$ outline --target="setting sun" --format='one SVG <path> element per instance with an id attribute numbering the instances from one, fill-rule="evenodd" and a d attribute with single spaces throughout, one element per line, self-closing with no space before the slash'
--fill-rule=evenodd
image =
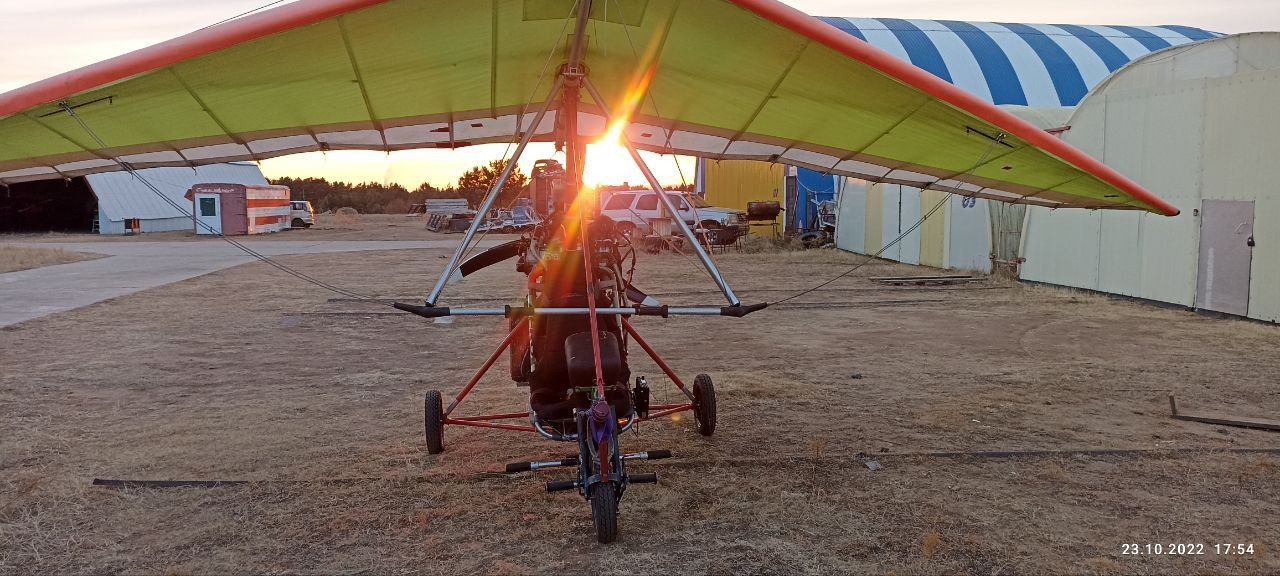
<path id="1" fill-rule="evenodd" d="M 589 146 L 586 157 L 583 176 L 584 183 L 589 186 L 597 186 L 613 184 L 620 184 L 624 182 L 639 183 L 644 181 L 643 175 L 636 166 L 627 149 L 615 139 L 603 139 Z M 607 134 L 613 134 L 612 130 Z"/>

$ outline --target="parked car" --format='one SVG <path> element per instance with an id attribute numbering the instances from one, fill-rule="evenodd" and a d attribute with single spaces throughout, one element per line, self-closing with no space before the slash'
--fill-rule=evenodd
<path id="1" fill-rule="evenodd" d="M 536 215 L 531 206 L 526 203 L 522 203 L 511 210 L 497 210 L 495 217 L 489 219 L 479 230 L 491 233 L 513 234 L 532 231 L 541 220 Z"/>
<path id="2" fill-rule="evenodd" d="M 746 213 L 740 210 L 712 206 L 700 197 L 693 195 L 686 196 L 680 193 L 668 192 L 668 196 L 677 207 L 680 217 L 693 228 L 704 230 L 709 242 L 715 244 L 730 244 L 748 233 L 749 227 Z M 604 192 L 601 199 L 601 213 L 616 222 L 625 231 L 647 234 L 651 233 L 649 221 L 659 218 L 659 200 L 656 193 L 650 190 Z"/>
<path id="3" fill-rule="evenodd" d="M 291 228 L 309 228 L 315 224 L 315 213 L 310 201 L 290 201 L 291 208 L 290 217 Z"/>

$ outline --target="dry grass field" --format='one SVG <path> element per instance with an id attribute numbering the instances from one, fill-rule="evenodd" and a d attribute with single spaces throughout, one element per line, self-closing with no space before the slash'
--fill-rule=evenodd
<path id="1" fill-rule="evenodd" d="M 358 214 L 353 217 L 330 214 L 316 214 L 316 224 L 311 228 L 286 230 L 281 233 L 257 235 L 251 237 L 253 241 L 311 240 L 418 240 L 448 238 L 448 235 L 426 232 L 424 217 L 399 214 Z M 149 232 L 138 235 L 104 235 L 77 233 L 33 233 L 11 234 L 2 237 L 7 240 L 47 243 L 52 242 L 111 242 L 206 241 L 209 237 L 197 235 L 194 231 Z"/>
<path id="2" fill-rule="evenodd" d="M 847 572 L 913 574 L 1262 574 L 1280 571 L 1280 455 L 1229 453 L 1231 449 L 1280 447 L 1277 434 L 1170 420 L 1166 395 L 1176 393 L 1183 407 L 1265 418 L 1280 409 L 1280 328 L 997 280 L 957 287 L 885 287 L 865 278 L 923 271 L 876 263 L 820 292 L 743 319 L 639 319 L 637 326 L 679 372 L 712 374 L 719 392 L 720 427 L 711 439 L 698 436 L 687 418 L 645 425 L 622 439 L 627 450 L 671 448 L 676 458 L 633 467 L 661 474 L 661 485 L 632 487 L 622 503 L 618 544 L 595 545 L 588 505 L 574 494 L 544 494 L 542 483 L 563 473 L 497 475 L 505 462 L 568 454 L 573 447 L 518 434 L 446 428 L 444 455 L 428 456 L 423 448 L 421 394 L 430 387 L 456 392 L 502 336 L 501 321 L 469 318 L 438 324 L 372 304 L 342 301 L 256 263 L 0 330 L 0 573 L 428 573 L 779 574 Z M 343 287 L 382 297 L 415 298 L 428 288 L 446 253 L 430 250 L 287 257 L 283 261 Z M 860 256 L 817 250 L 804 253 L 724 254 L 717 258 L 746 301 L 775 300 L 859 262 Z M 711 286 L 687 258 L 667 255 L 642 258 L 639 284 L 673 304 L 715 302 Z M 508 302 L 521 279 L 504 265 L 452 289 L 454 305 Z M 496 369 L 462 410 L 524 409 L 525 394 Z M 211 489 L 114 489 L 90 486 L 93 478 L 253 480 L 252 484 Z M 1125 556 L 1123 545 L 1206 543 L 1205 555 Z M 649 375 L 657 401 L 676 395 L 648 360 L 634 359 L 633 373 Z M 940 454 L 974 451 L 1063 451 L 1006 458 Z M 1253 543 L 1251 556 L 1217 556 L 1215 543 Z M 1082 454 L 1083 450 L 1136 450 L 1140 453 Z"/>
<path id="3" fill-rule="evenodd" d="M 36 248 L 18 246 L 0 245 L 0 273 L 12 272 L 100 258 L 100 255 L 82 253 L 64 250 Z"/>

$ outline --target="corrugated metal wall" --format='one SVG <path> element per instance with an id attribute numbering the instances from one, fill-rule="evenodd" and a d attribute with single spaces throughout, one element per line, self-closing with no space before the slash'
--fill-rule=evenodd
<path id="1" fill-rule="evenodd" d="M 157 195 L 126 171 L 88 175 L 86 180 L 98 199 L 100 228 L 100 234 L 124 234 L 124 219 L 138 218 L 144 232 L 190 229 L 193 225 L 190 216 L 191 202 L 183 196 L 193 185 L 199 183 L 228 183 L 252 185 L 264 185 L 268 182 L 257 165 L 249 163 L 227 163 L 185 168 L 164 167 L 139 170 L 138 174 L 159 189 L 173 203 L 183 208 L 178 209 Z"/>
<path id="2" fill-rule="evenodd" d="M 867 201 L 867 189 L 870 184 L 863 180 L 851 178 L 845 178 L 841 183 L 841 187 L 837 197 L 838 212 L 835 245 L 840 249 L 857 253 L 865 252 Z"/>
<path id="3" fill-rule="evenodd" d="M 706 201 L 715 206 L 745 210 L 749 201 L 776 201 L 785 206 L 783 185 L 785 165 L 755 161 L 739 160 L 699 160 L 699 177 L 704 188 Z M 772 235 L 772 229 L 765 227 L 754 227 L 752 233 Z M 782 216 L 777 220 L 781 231 Z"/>
<path id="4" fill-rule="evenodd" d="M 921 251 L 921 231 L 919 227 L 910 230 L 922 218 L 921 197 L 921 191 L 907 186 L 898 186 L 899 209 L 896 233 L 885 242 L 901 237 L 897 246 L 898 261 L 911 264 L 919 264 Z"/>
<path id="5" fill-rule="evenodd" d="M 1276 114 L 1280 96 L 1280 68 L 1209 80 L 1206 98 L 1205 149 L 1213 151 L 1212 161 L 1204 162 L 1204 199 L 1249 200 L 1254 202 L 1254 235 L 1256 243 L 1253 253 L 1250 282 L 1249 317 L 1280 322 L 1280 114 Z M 1280 51 L 1280 34 L 1276 34 L 1275 50 Z M 1242 47 L 1239 58 L 1246 58 L 1247 47 Z"/>
<path id="6" fill-rule="evenodd" d="M 882 234 L 883 224 L 885 220 L 884 211 L 885 202 L 884 185 L 880 184 L 874 184 L 866 188 L 864 254 L 875 254 L 881 250 L 883 246 Z"/>
<path id="7" fill-rule="evenodd" d="M 1108 292 L 1196 307 L 1200 232 L 1199 212 L 1203 200 L 1246 200 L 1255 202 L 1255 240 L 1250 279 L 1249 317 L 1280 322 L 1280 197 L 1276 182 L 1280 181 L 1280 162 L 1276 161 L 1280 132 L 1280 115 L 1274 113 L 1280 88 L 1280 33 L 1235 36 L 1172 50 L 1137 63 L 1114 76 L 1082 103 L 1063 138 L 1172 202 L 1183 213 L 1173 219 L 1150 214 L 1031 209 L 1024 249 L 1023 279 Z"/>
<path id="8" fill-rule="evenodd" d="M 926 191 L 894 184 L 871 184 L 861 180 L 848 179 L 843 185 L 839 198 L 839 222 L 837 228 L 837 247 L 859 253 L 874 254 L 894 240 L 942 202 L 942 207 L 898 243 L 881 254 L 882 258 L 908 263 L 981 272 L 989 272 L 989 231 L 986 200 L 968 199 L 936 191 Z"/>
<path id="9" fill-rule="evenodd" d="M 191 231 L 194 225 L 192 218 L 188 217 L 174 217 L 176 218 L 140 219 L 140 231 L 144 233 L 178 231 Z M 124 220 L 111 221 L 99 213 L 99 233 L 103 235 L 122 235 L 126 233 Z"/>
<path id="10" fill-rule="evenodd" d="M 919 264 L 940 268 L 946 268 L 946 246 L 948 238 L 947 229 L 948 224 L 947 220 L 948 212 L 947 206 L 943 205 L 923 222 L 920 229 Z M 948 194 L 937 190 L 927 190 L 922 192 L 920 208 L 924 215 L 935 209 L 939 204 L 947 201 Z"/>
<path id="11" fill-rule="evenodd" d="M 947 225 L 948 243 L 946 247 L 946 268 L 987 273 L 991 270 L 990 250 L 990 229 L 988 213 L 988 201 L 984 199 L 968 198 L 952 195 L 947 208 Z"/>

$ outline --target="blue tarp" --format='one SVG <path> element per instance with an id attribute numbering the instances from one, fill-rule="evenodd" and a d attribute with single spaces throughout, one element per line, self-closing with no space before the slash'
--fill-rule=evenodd
<path id="1" fill-rule="evenodd" d="M 837 181 L 838 177 L 803 168 L 797 168 L 796 191 L 797 205 L 793 207 L 789 218 L 794 228 L 799 229 L 816 229 L 815 220 L 817 212 L 817 202 L 836 200 Z"/>

